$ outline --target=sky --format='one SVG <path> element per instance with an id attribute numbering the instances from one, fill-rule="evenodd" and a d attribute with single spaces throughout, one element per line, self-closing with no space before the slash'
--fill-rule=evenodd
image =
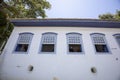
<path id="1" fill-rule="evenodd" d="M 47 0 L 52 6 L 50 10 L 46 10 L 46 13 L 48 17 L 46 18 L 98 18 L 99 13 L 100 14 L 109 13 L 113 13 L 113 14 L 117 11 L 115 10 L 120 10 L 120 0 Z"/>

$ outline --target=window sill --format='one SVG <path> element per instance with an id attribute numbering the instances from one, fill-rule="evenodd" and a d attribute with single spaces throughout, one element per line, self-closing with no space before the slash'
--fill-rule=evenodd
<path id="1" fill-rule="evenodd" d="M 13 52 L 13 54 L 28 54 L 28 52 Z"/>
<path id="2" fill-rule="evenodd" d="M 86 53 L 83 52 L 70 52 L 66 53 L 69 54 L 72 55 L 70 54 L 75 55 L 81 55 Z"/>
<path id="3" fill-rule="evenodd" d="M 39 52 L 39 54 L 57 54 L 54 52 Z"/>
<path id="4" fill-rule="evenodd" d="M 107 52 L 97 52 L 95 53 L 99 55 L 100 54 L 101 55 L 108 54 L 108 55 L 113 53 Z"/>

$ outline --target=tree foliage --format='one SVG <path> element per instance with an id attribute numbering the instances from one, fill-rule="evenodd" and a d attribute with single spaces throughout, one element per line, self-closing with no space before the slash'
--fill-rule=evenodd
<path id="1" fill-rule="evenodd" d="M 5 13 L 1 11 L 0 12 L 0 51 L 3 49 L 5 44 L 11 33 L 13 29 L 13 25 L 14 24 L 10 23 L 9 19 L 7 19 L 7 17 Z"/>
<path id="2" fill-rule="evenodd" d="M 9 22 L 11 21 L 8 19 L 13 18 L 35 18 L 39 17 L 44 18 L 46 17 L 45 11 L 46 9 L 50 9 L 51 6 L 49 2 L 45 0 L 0 0 L 0 50 L 1 48 L 1 47 L 4 41 L 8 41 L 7 40 L 11 33 L 13 29 L 13 24 Z"/>
<path id="3" fill-rule="evenodd" d="M 43 18 L 47 17 L 46 16 L 45 11 L 46 9 L 50 9 L 51 6 L 50 3 L 45 0 L 8 0 L 6 3 L 11 6 L 14 6 L 17 11 L 18 11 L 19 15 L 13 15 L 15 14 L 10 15 L 12 14 L 8 15 L 12 18 L 36 18 L 40 16 Z"/>
<path id="4" fill-rule="evenodd" d="M 106 20 L 115 20 L 120 21 L 120 10 L 117 10 L 115 14 L 108 13 L 100 15 L 99 14 L 99 19 Z"/>

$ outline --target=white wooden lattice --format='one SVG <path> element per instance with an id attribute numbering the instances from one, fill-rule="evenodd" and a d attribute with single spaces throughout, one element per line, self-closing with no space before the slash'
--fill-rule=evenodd
<path id="1" fill-rule="evenodd" d="M 23 33 L 25 34 L 20 34 L 18 42 L 18 44 L 29 44 L 31 41 L 33 35 L 28 33 Z"/>
<path id="2" fill-rule="evenodd" d="M 56 34 L 52 33 L 47 33 L 49 34 L 44 34 L 42 37 L 42 44 L 55 44 L 56 40 Z"/>
<path id="3" fill-rule="evenodd" d="M 105 37 L 104 35 L 98 34 L 93 34 L 92 37 L 93 43 L 96 44 L 106 44 Z"/>
<path id="4" fill-rule="evenodd" d="M 68 34 L 67 37 L 68 44 L 81 44 L 81 35 L 76 33 L 70 33 L 72 34 Z"/>

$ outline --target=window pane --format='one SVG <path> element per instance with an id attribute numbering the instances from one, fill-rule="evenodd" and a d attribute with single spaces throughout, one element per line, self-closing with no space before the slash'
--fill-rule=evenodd
<path id="1" fill-rule="evenodd" d="M 45 52 L 54 52 L 54 44 L 42 44 L 42 50 L 40 51 Z"/>
<path id="2" fill-rule="evenodd" d="M 28 48 L 28 44 L 17 44 L 17 46 L 15 50 L 15 51 L 20 52 L 27 52 Z"/>
<path id="3" fill-rule="evenodd" d="M 49 33 L 43 33 L 42 35 L 42 40 L 41 38 L 42 41 L 41 47 L 42 45 L 41 49 L 41 52 L 55 52 L 55 48 L 57 36 L 57 34 L 55 33 L 47 32 Z"/>
<path id="4" fill-rule="evenodd" d="M 15 52 L 27 52 L 31 42 L 33 35 L 32 33 L 20 33 L 19 36 L 18 40 L 16 45 Z"/>
<path id="5" fill-rule="evenodd" d="M 108 52 L 108 49 L 106 45 L 101 45 L 97 44 L 96 46 L 95 44 L 96 51 L 99 52 Z"/>
<path id="6" fill-rule="evenodd" d="M 72 53 L 81 52 L 83 51 L 82 48 L 82 35 L 79 33 L 68 33 L 67 36 L 68 50 L 68 52 L 74 52 Z"/>
<path id="7" fill-rule="evenodd" d="M 69 44 L 69 52 L 82 52 L 81 45 L 79 44 Z"/>
<path id="8" fill-rule="evenodd" d="M 90 35 L 92 36 L 91 37 L 93 41 L 93 44 L 95 47 L 96 52 L 101 53 L 108 53 L 109 51 L 107 46 L 106 37 L 105 39 L 105 34 L 99 33 L 94 33 Z"/>

